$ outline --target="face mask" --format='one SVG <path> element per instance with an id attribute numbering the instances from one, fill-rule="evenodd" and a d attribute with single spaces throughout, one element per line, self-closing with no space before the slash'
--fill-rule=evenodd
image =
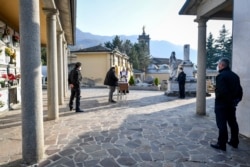
<path id="1" fill-rule="evenodd" d="M 79 67 L 80 72 L 81 71 L 81 67 Z"/>

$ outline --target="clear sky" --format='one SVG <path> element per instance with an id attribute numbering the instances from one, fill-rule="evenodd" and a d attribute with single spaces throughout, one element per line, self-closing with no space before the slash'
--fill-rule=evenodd
<path id="1" fill-rule="evenodd" d="M 190 48 L 197 49 L 198 29 L 198 23 L 194 22 L 195 16 L 187 16 L 178 14 L 186 0 L 77 0 L 77 28 L 84 32 L 88 32 L 97 35 L 103 35 L 107 36 L 118 35 L 140 35 L 142 32 L 142 27 L 145 26 L 145 32 L 150 35 L 151 40 L 164 40 L 178 45 L 190 44 Z M 232 21 L 207 21 L 207 35 L 210 31 L 216 39 L 224 23 L 231 34 Z"/>

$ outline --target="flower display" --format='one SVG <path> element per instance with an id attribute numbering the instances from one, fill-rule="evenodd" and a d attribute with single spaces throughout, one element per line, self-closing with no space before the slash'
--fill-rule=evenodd
<path id="1" fill-rule="evenodd" d="M 15 35 L 13 35 L 12 38 L 13 42 L 19 43 L 20 39 L 19 36 Z"/>
<path id="2" fill-rule="evenodd" d="M 20 79 L 21 75 L 19 74 L 18 73 L 15 77 L 15 75 L 11 73 L 7 74 L 2 74 L 1 78 L 3 78 L 7 80 L 12 81 L 18 79 Z"/>
<path id="3" fill-rule="evenodd" d="M 10 56 L 14 53 L 12 49 L 8 47 L 6 47 L 5 50 L 6 55 L 9 56 Z"/>
<path id="4" fill-rule="evenodd" d="M 16 52 L 14 51 L 15 52 L 11 55 L 10 56 L 11 59 L 16 59 Z"/>
<path id="5" fill-rule="evenodd" d="M 10 57 L 11 59 L 15 59 L 16 57 L 16 53 L 12 48 L 6 47 L 5 50 L 6 55 Z"/>
<path id="6" fill-rule="evenodd" d="M 15 75 L 13 74 L 8 74 L 8 79 L 11 81 L 16 79 Z"/>

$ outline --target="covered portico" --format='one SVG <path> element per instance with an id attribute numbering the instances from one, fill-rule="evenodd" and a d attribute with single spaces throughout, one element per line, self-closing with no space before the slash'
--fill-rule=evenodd
<path id="1" fill-rule="evenodd" d="M 24 163 L 29 164 L 36 163 L 42 159 L 44 152 L 43 105 L 41 71 L 41 46 L 46 46 L 47 50 L 47 66 L 48 76 L 47 80 L 48 108 L 48 119 L 58 119 L 59 115 L 59 105 L 63 104 L 64 99 L 67 95 L 68 86 L 67 83 L 68 45 L 73 45 L 75 41 L 76 11 L 76 0 L 14 0 L 8 1 L 4 0 L 0 0 L 0 19 L 7 25 L 11 27 L 20 34 L 20 57 L 21 79 L 22 127 L 22 151 Z"/>
<path id="2" fill-rule="evenodd" d="M 250 47 L 248 46 L 250 35 L 249 28 L 250 30 L 250 18 L 248 17 L 250 13 L 249 9 L 250 5 L 249 0 L 234 1 L 232 0 L 186 0 L 185 4 L 184 4 L 179 13 L 181 15 L 197 15 L 195 20 L 198 24 L 198 59 L 197 82 L 196 112 L 199 115 L 206 115 L 206 51 L 206 24 L 208 20 L 233 20 L 233 37 L 232 70 L 237 73 L 240 77 L 242 86 L 243 86 L 244 96 L 242 101 L 239 105 L 237 109 L 237 117 L 241 134 L 250 137 L 250 128 L 249 124 L 250 114 L 249 107 L 250 109 L 249 98 L 250 92 L 249 87 L 250 85 L 249 78 L 250 80 L 249 73 L 246 68 L 249 66 L 250 61 L 247 57 L 250 51 Z"/>

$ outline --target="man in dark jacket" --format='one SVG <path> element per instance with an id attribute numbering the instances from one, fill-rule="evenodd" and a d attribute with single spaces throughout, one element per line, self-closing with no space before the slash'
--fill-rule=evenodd
<path id="1" fill-rule="evenodd" d="M 184 72 L 182 67 L 180 67 L 180 73 L 178 75 L 177 80 L 179 84 L 179 98 L 180 98 L 184 99 L 185 97 L 185 88 L 186 74 Z"/>
<path id="2" fill-rule="evenodd" d="M 104 85 L 108 85 L 110 90 L 109 93 L 109 102 L 111 103 L 115 103 L 117 102 L 113 100 L 113 94 L 115 90 L 118 83 L 118 79 L 115 74 L 115 67 L 111 67 L 109 71 L 107 73 L 104 81 Z"/>
<path id="3" fill-rule="evenodd" d="M 81 72 L 81 64 L 82 63 L 78 62 L 75 64 L 75 68 L 70 72 L 68 80 L 70 88 L 71 88 L 71 94 L 69 104 L 70 112 L 73 108 L 73 102 L 75 97 L 76 97 L 76 101 L 75 106 L 76 106 L 75 108 L 76 112 L 84 112 L 84 111 L 80 109 L 80 105 L 81 89 L 81 84 L 82 76 L 80 70 Z"/>
<path id="4" fill-rule="evenodd" d="M 216 123 L 219 130 L 219 134 L 217 143 L 215 144 L 211 144 L 211 147 L 225 151 L 226 151 L 226 143 L 237 149 L 239 142 L 238 136 L 239 132 L 238 124 L 236 118 L 236 107 L 239 101 L 241 101 L 243 94 L 242 88 L 240 84 L 240 80 L 237 74 L 236 74 L 230 70 L 229 64 L 230 64 L 228 59 L 226 58 L 222 58 L 219 62 L 217 67 L 219 72 L 218 76 L 216 78 L 215 101 L 215 109 Z M 228 142 L 228 137 L 227 122 L 231 130 L 231 137 L 229 141 Z"/>

